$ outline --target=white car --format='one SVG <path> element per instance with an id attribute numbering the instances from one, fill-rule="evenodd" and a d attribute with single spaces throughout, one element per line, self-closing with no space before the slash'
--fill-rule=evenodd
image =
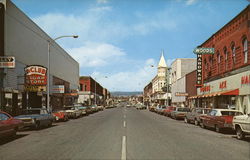
<path id="1" fill-rule="evenodd" d="M 64 107 L 66 108 L 65 112 L 69 114 L 69 118 L 75 118 L 73 119 L 80 117 L 82 113 L 81 110 L 77 109 L 79 108 L 77 107 L 69 106 L 71 107 Z"/>
<path id="2" fill-rule="evenodd" d="M 233 119 L 233 127 L 236 132 L 237 138 L 238 139 L 244 139 L 245 135 L 248 135 L 246 134 L 250 135 L 250 113 L 246 115 L 235 116 Z"/>

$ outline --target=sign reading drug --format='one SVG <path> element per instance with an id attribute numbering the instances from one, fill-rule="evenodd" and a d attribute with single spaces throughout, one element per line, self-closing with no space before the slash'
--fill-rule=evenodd
<path id="1" fill-rule="evenodd" d="M 195 48 L 193 52 L 196 54 L 214 54 L 214 48 L 196 48 L 196 50 Z"/>
<path id="2" fill-rule="evenodd" d="M 52 88 L 52 93 L 64 93 L 64 85 L 54 85 Z"/>

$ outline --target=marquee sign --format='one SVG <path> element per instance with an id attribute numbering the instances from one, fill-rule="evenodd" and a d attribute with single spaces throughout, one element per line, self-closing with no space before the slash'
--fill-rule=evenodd
<path id="1" fill-rule="evenodd" d="M 47 68 L 46 68 L 42 66 L 34 65 L 30 65 L 32 66 L 27 66 L 25 69 L 25 85 L 36 86 L 43 86 L 47 85 L 47 78 L 46 74 L 47 72 Z"/>
<path id="2" fill-rule="evenodd" d="M 15 68 L 15 57 L 11 56 L 0 56 L 0 68 Z"/>
<path id="3" fill-rule="evenodd" d="M 46 86 L 25 86 L 25 91 L 32 92 L 45 92 L 46 90 Z"/>

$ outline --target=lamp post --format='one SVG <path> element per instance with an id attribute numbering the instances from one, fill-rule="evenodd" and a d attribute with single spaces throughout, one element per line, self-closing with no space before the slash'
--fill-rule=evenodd
<path id="1" fill-rule="evenodd" d="M 49 80 L 50 72 L 50 47 L 52 43 L 59 39 L 67 37 L 78 38 L 78 35 L 67 35 L 63 36 L 60 36 L 54 39 L 53 38 L 51 42 L 51 40 L 46 41 L 48 42 L 48 52 L 47 59 L 48 57 L 47 62 L 48 66 L 47 71 L 47 109 L 50 109 L 49 103 L 50 99 L 50 89 L 49 91 L 50 87 L 50 78 Z"/>

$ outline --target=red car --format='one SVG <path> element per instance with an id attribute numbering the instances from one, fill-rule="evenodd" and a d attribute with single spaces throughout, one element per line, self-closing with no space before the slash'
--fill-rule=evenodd
<path id="1" fill-rule="evenodd" d="M 207 128 L 205 127 L 214 128 L 216 132 L 221 132 L 222 129 L 232 129 L 233 125 L 232 124 L 233 117 L 239 115 L 243 115 L 243 113 L 237 110 L 227 109 L 212 109 L 211 112 L 206 115 L 201 116 L 200 119 L 200 124 L 202 128 Z"/>
<path id="2" fill-rule="evenodd" d="M 163 115 L 170 117 L 172 111 L 174 111 L 176 107 L 170 106 L 167 107 L 167 108 L 163 110 Z"/>
<path id="3" fill-rule="evenodd" d="M 0 111 L 0 138 L 8 136 L 15 136 L 17 131 L 23 126 L 23 121 L 21 120 L 16 119 L 11 116 L 7 113 Z"/>
<path id="4" fill-rule="evenodd" d="M 68 115 L 65 111 L 61 110 L 56 110 L 58 111 L 53 111 L 53 116 L 54 116 L 56 121 L 68 121 L 69 117 L 68 119 Z"/>

